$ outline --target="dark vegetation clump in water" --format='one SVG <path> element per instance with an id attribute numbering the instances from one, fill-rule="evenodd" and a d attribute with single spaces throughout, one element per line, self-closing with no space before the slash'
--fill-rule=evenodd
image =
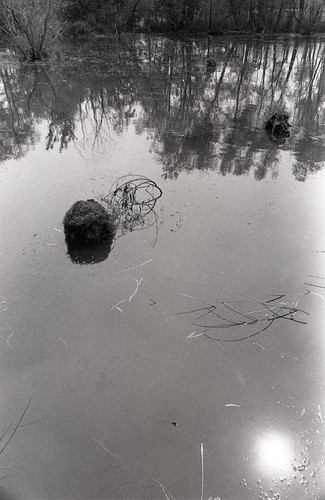
<path id="1" fill-rule="evenodd" d="M 76 201 L 67 212 L 64 217 L 63 222 L 66 240 L 70 243 L 81 244 L 95 243 L 110 239 L 115 232 L 115 226 L 113 217 L 101 204 L 92 199 Z"/>
<path id="2" fill-rule="evenodd" d="M 63 222 L 68 255 L 73 263 L 80 264 L 91 264 L 103 261 L 109 256 L 113 242 L 116 228 L 113 216 L 99 203 L 92 199 L 80 200 L 74 203 L 64 216 Z"/>
<path id="3" fill-rule="evenodd" d="M 269 136 L 274 140 L 283 143 L 286 139 L 290 137 L 290 133 L 289 129 L 291 126 L 289 122 L 288 123 L 289 117 L 288 113 L 283 112 L 277 112 L 270 117 L 265 124 L 265 129 Z"/>
<path id="4" fill-rule="evenodd" d="M 110 252 L 115 238 L 133 230 L 147 228 L 155 224 L 158 230 L 158 216 L 154 210 L 157 200 L 161 197 L 162 192 L 155 182 L 143 176 L 128 175 L 118 179 L 113 185 L 109 194 L 102 199 L 107 208 L 100 203 L 92 199 L 78 201 L 73 204 L 64 216 L 63 223 L 68 254 L 72 262 L 80 264 L 91 264 L 105 260 Z"/>

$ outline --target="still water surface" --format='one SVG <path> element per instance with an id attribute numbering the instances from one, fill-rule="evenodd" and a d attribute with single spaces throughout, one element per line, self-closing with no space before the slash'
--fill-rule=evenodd
<path id="1" fill-rule="evenodd" d="M 33 499 L 188 500 L 325 499 L 324 429 L 325 409 L 325 247 L 324 234 L 325 204 L 325 42 L 311 39 L 237 40 L 231 38 L 175 40 L 161 37 L 141 36 L 62 46 L 62 58 L 56 65 L 19 68 L 3 48 L 0 90 L 0 256 L 0 361 L 1 499 Z M 140 226 L 120 228 L 109 254 L 86 266 L 70 261 L 61 219 L 75 200 L 93 198 L 100 202 L 117 179 L 129 174 L 146 176 L 159 186 L 163 194 L 154 207 L 154 218 Z M 274 141 L 264 130 L 264 122 L 277 110 L 287 110 L 291 126 L 289 139 Z M 207 57 L 214 57 L 217 67 L 207 70 Z"/>

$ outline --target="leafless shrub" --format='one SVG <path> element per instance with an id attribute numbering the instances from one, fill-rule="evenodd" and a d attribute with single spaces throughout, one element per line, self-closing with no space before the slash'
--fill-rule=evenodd
<path id="1" fill-rule="evenodd" d="M 55 43 L 62 32 L 63 24 L 62 25 L 61 14 L 64 0 L 2 0 L 1 4 L 3 20 L 1 29 L 12 49 L 21 61 L 39 61 L 49 58 L 53 53 L 55 49 Z"/>

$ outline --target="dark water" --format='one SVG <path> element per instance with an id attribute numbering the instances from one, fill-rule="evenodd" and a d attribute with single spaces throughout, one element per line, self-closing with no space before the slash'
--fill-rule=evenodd
<path id="1" fill-rule="evenodd" d="M 325 399 L 324 289 L 325 285 L 324 196 L 325 42 L 311 39 L 242 40 L 228 39 L 175 41 L 164 37 L 138 37 L 63 46 L 61 60 L 54 65 L 18 68 L 4 49 L 2 55 L 0 110 L 1 330 L 0 499 L 207 499 L 236 500 L 325 499 L 324 431 Z M 139 224 L 120 225 L 111 249 L 89 259 L 98 262 L 87 266 L 73 262 L 67 252 L 62 223 L 63 215 L 76 200 L 106 197 L 115 181 L 125 175 L 146 176 L 163 191 L 150 215 Z M 265 133 L 264 124 L 274 112 L 288 112 L 291 136 L 279 141 Z M 216 68 L 207 68 L 207 57 L 215 58 Z"/>

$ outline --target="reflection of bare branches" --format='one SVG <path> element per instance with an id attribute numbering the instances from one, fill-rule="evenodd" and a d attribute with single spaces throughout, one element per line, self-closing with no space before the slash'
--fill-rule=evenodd
<path id="1" fill-rule="evenodd" d="M 14 70 L 4 69 L 0 71 L 0 76 L 3 86 L 3 95 L 0 94 L 0 161 L 12 158 L 18 158 L 24 155 L 28 149 L 35 141 L 38 135 L 35 130 L 34 121 L 30 114 L 24 114 L 22 109 L 23 97 L 20 91 L 20 86 L 17 77 L 17 72 Z"/>
<path id="2" fill-rule="evenodd" d="M 49 125 L 49 129 L 48 133 L 46 137 L 46 150 L 53 149 L 55 143 L 59 142 L 59 150 L 61 153 L 63 149 L 67 149 L 69 142 L 77 139 L 74 132 L 75 126 L 75 122 L 73 119 L 64 117 L 65 118 L 60 119 L 60 116 L 55 116 Z"/>
<path id="3" fill-rule="evenodd" d="M 235 125 L 236 123 L 239 106 L 239 100 L 242 84 L 246 69 L 249 55 L 251 51 L 251 46 L 247 44 L 246 48 L 245 49 L 244 58 L 242 66 L 240 70 L 240 75 L 236 87 L 237 85 L 236 102 L 236 106 L 235 110 L 234 119 Z"/>
<path id="4" fill-rule="evenodd" d="M 46 139 L 46 149 L 51 149 L 58 142 L 60 151 L 68 146 L 69 142 L 76 139 L 74 132 L 75 127 L 74 114 L 74 104 L 65 90 L 67 86 L 60 71 L 52 72 L 44 67 L 31 67 L 27 67 L 2 71 L 1 75 L 4 86 L 6 100 L 0 99 L 0 130 L 2 142 L 0 149 L 0 154 L 2 158 L 22 156 L 39 137 L 34 128 L 37 120 L 47 118 L 49 130 Z M 4 119 L 6 123 L 5 131 L 1 130 Z M 74 91 L 75 96 L 79 94 Z"/>
<path id="5" fill-rule="evenodd" d="M 220 89 L 222 85 L 225 75 L 226 70 L 228 66 L 236 46 L 236 45 L 235 41 L 230 47 L 227 52 L 219 78 L 216 86 L 215 87 L 215 92 L 213 100 L 211 102 L 211 107 L 214 106 L 215 101 L 218 105 L 218 100 Z"/>
<path id="6" fill-rule="evenodd" d="M 177 313 L 183 315 L 195 314 L 195 319 L 193 325 L 200 328 L 203 331 L 198 336 L 203 335 L 214 341 L 231 343 L 246 340 L 256 336 L 264 332 L 273 325 L 276 320 L 287 320 L 301 324 L 308 324 L 303 320 L 296 317 L 299 315 L 308 315 L 308 313 L 295 305 L 291 305 L 283 301 L 286 297 L 284 294 L 279 294 L 270 299 L 265 301 L 246 296 L 242 294 L 234 294 L 234 300 L 230 300 L 218 293 L 217 295 L 221 296 L 220 300 L 215 301 L 202 307 Z M 211 333 L 207 333 L 216 330 L 223 330 L 228 332 L 222 336 L 216 336 Z"/>
<path id="7" fill-rule="evenodd" d="M 263 179 L 269 171 L 273 175 L 280 153 L 264 134 L 263 124 L 270 115 L 270 108 L 280 107 L 287 109 L 293 126 L 291 136 L 287 143 L 278 145 L 280 150 L 290 150 L 295 157 L 293 172 L 297 179 L 302 180 L 311 172 L 322 167 L 325 159 L 324 132 L 325 44 L 320 41 L 311 43 L 304 40 L 262 42 L 253 39 L 248 42 L 193 40 L 184 42 L 147 36 L 125 37 L 122 44 L 108 52 L 106 44 L 89 50 L 84 54 L 72 54 L 54 71 L 47 69 L 19 71 L 11 70 L 3 73 L 5 98 L 0 103 L 0 155 L 4 158 L 22 155 L 35 138 L 34 124 L 36 120 L 47 119 L 49 124 L 48 149 L 58 144 L 61 151 L 75 140 L 74 120 L 78 120 L 82 132 L 78 147 L 83 148 L 89 135 L 92 149 L 105 143 L 107 137 L 124 132 L 132 122 L 136 134 L 146 134 L 163 165 L 163 175 L 175 179 L 180 172 L 196 169 L 214 169 L 225 175 L 229 173 L 240 175 L 254 170 L 256 179 Z M 212 57 L 217 67 L 214 72 L 206 72 L 206 57 Z"/>

